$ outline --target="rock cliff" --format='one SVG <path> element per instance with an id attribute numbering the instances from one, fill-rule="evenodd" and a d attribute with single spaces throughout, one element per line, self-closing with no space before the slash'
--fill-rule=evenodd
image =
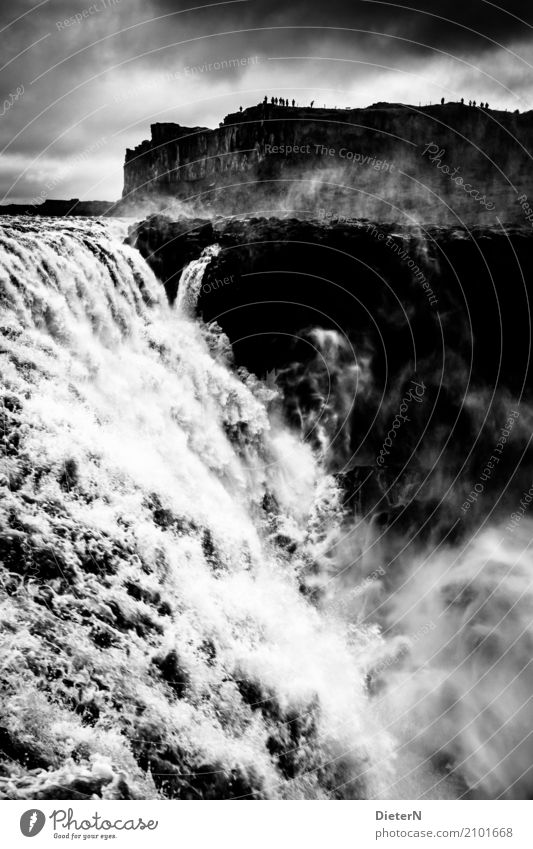
<path id="1" fill-rule="evenodd" d="M 533 140 L 533 112 L 521 114 L 470 107 L 460 103 L 423 107 L 380 103 L 364 109 L 318 109 L 285 107 L 264 103 L 227 116 L 217 129 L 169 124 L 152 124 L 151 139 L 126 152 L 122 209 L 135 202 L 151 203 L 151 211 L 163 210 L 179 201 L 192 211 L 249 214 L 288 212 L 301 216 L 307 212 L 364 216 L 385 220 L 494 223 L 498 220 L 520 222 L 525 214 L 517 199 L 521 194 L 533 195 L 529 149 Z"/>
<path id="2" fill-rule="evenodd" d="M 528 281 L 533 278 L 533 232 L 524 228 L 418 228 L 366 221 L 304 221 L 287 218 L 179 219 L 156 215 L 131 227 L 129 237 L 165 286 L 170 301 L 177 299 L 182 271 L 212 243 L 221 247 L 205 270 L 196 309 L 209 328 L 214 321 L 228 336 L 237 368 L 242 366 L 268 380 L 274 376 L 282 392 L 285 416 L 297 428 L 309 426 L 309 439 L 313 441 L 316 421 L 349 421 L 350 443 L 335 443 L 334 471 L 346 470 L 352 456 L 357 458 L 354 475 L 345 479 L 350 492 L 365 498 L 365 510 L 395 510 L 388 474 L 398 477 L 402 499 L 413 483 L 412 475 L 434 474 L 437 494 L 441 475 L 469 474 L 475 483 L 498 438 L 500 427 L 494 420 L 494 410 L 483 424 L 483 416 L 491 404 L 489 387 L 498 387 L 497 419 L 505 421 L 516 398 L 528 398 L 533 375 L 529 353 L 531 341 Z M 376 460 L 400 405 L 402 392 L 414 375 L 425 384 L 424 404 L 410 406 L 409 422 L 384 470 Z M 506 450 L 491 483 L 507 480 L 522 451 L 532 451 L 518 438 Z M 448 533 L 457 523 L 457 504 L 435 495 L 436 524 Z M 400 508 L 408 526 L 422 524 L 428 512 L 427 502 Z M 475 443 L 476 451 L 464 466 L 465 449 Z M 357 401 L 353 402 L 353 381 L 357 381 Z M 356 374 L 349 369 L 356 359 Z M 492 495 L 484 492 L 485 505 Z"/>

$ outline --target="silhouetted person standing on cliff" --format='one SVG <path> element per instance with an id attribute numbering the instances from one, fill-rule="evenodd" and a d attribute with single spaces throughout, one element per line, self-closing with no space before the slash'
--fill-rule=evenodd
<path id="1" fill-rule="evenodd" d="M 462 97 L 461 100 L 461 105 L 464 105 L 464 97 Z"/>
<path id="2" fill-rule="evenodd" d="M 441 99 L 441 105 L 444 105 L 445 103 L 445 99 L 443 96 Z"/>
<path id="3" fill-rule="evenodd" d="M 274 105 L 274 98 L 272 95 L 271 100 L 271 104 Z"/>
<path id="4" fill-rule="evenodd" d="M 267 104 L 267 96 L 265 95 L 263 103 L 266 104 Z"/>
<path id="5" fill-rule="evenodd" d="M 293 99 L 292 102 L 292 106 L 294 109 L 295 105 L 295 99 Z"/>
<path id="6" fill-rule="evenodd" d="M 313 99 L 310 104 L 310 108 L 313 108 L 314 104 L 315 101 Z"/>

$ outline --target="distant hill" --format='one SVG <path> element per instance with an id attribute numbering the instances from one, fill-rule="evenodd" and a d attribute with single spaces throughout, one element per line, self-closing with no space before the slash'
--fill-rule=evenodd
<path id="1" fill-rule="evenodd" d="M 76 198 L 66 200 L 56 199 L 48 199 L 39 205 L 33 204 L 8 204 L 0 205 L 0 214 L 7 215 L 36 215 L 50 217 L 77 216 L 104 216 L 113 214 L 116 204 L 112 201 L 81 201 Z"/>

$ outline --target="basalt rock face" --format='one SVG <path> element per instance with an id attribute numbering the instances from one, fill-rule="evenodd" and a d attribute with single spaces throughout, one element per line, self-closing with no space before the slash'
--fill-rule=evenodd
<path id="1" fill-rule="evenodd" d="M 443 476 L 451 481 L 467 456 L 464 474 L 477 481 L 515 399 L 526 397 L 531 385 L 528 281 L 533 278 L 533 234 L 525 229 L 474 228 L 410 228 L 363 220 L 328 222 L 269 218 L 172 221 L 164 216 L 154 216 L 131 229 L 130 237 L 165 285 L 170 302 L 175 300 L 182 269 L 214 242 L 222 248 L 206 268 L 196 310 L 206 322 L 216 322 L 228 335 L 236 362 L 264 378 L 274 372 L 284 400 L 284 416 L 316 437 L 316 421 L 350 421 L 348 442 L 336 445 L 331 469 L 342 474 L 355 463 L 359 471 L 346 479 L 350 498 L 369 498 L 378 513 L 402 513 L 402 522 L 421 525 L 433 506 L 413 500 L 406 508 L 405 498 L 430 469 L 435 482 L 435 506 L 443 520 L 432 524 L 449 532 L 457 514 L 441 496 Z M 408 420 L 382 468 L 376 460 L 412 380 L 424 384 L 423 401 L 409 403 Z M 494 493 L 511 472 L 527 444 L 515 435 L 491 480 Z M 496 402 L 489 401 L 494 389 Z"/>
<path id="2" fill-rule="evenodd" d="M 528 364 L 528 280 L 533 277 L 533 232 L 521 227 L 503 232 L 498 228 L 405 227 L 367 220 L 331 221 L 268 218 L 230 219 L 172 219 L 156 214 L 130 228 L 129 242 L 138 248 L 166 288 L 170 303 L 175 300 L 182 270 L 208 246 L 217 242 L 222 249 L 207 266 L 196 309 L 206 322 L 217 321 L 232 341 L 239 362 L 261 375 L 286 363 L 292 341 L 244 339 L 246 330 L 252 335 L 269 330 L 292 333 L 318 325 L 364 336 L 383 377 L 396 366 L 391 356 L 392 337 L 398 337 L 402 362 L 416 350 L 419 357 L 435 354 L 437 333 L 444 327 L 449 346 L 472 361 L 472 374 L 487 383 L 495 380 L 498 372 L 516 392 L 521 389 L 521 376 L 515 362 Z M 470 351 L 475 340 L 475 355 Z"/>
<path id="3" fill-rule="evenodd" d="M 533 181 L 527 152 L 533 140 L 533 112 L 520 114 L 475 108 L 458 103 L 420 108 L 386 103 L 363 109 L 309 109 L 261 104 L 227 116 L 217 129 L 183 127 L 178 124 L 153 124 L 151 139 L 126 152 L 122 208 L 137 202 L 160 211 L 177 200 L 196 212 L 262 214 L 289 210 L 298 216 L 310 213 L 358 215 L 387 220 L 490 224 L 523 220 L 524 212 L 516 198 L 523 193 L 533 196 Z"/>

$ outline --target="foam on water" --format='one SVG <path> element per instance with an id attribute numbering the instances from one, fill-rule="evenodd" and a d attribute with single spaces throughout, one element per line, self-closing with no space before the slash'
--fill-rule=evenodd
<path id="1" fill-rule="evenodd" d="M 193 798 L 408 798 L 530 796 L 533 746 L 530 728 L 532 681 L 532 525 L 526 515 L 512 534 L 494 526 L 448 546 L 384 537 L 375 523 L 345 513 L 337 482 L 326 470 L 344 465 L 351 444 L 345 428 L 355 400 L 371 390 L 370 353 L 355 359 L 345 339 L 331 331 L 309 331 L 318 356 L 305 370 L 296 365 L 279 376 L 291 420 L 300 423 L 301 435 L 282 418 L 276 389 L 233 367 L 230 343 L 216 325 L 206 326 L 193 315 L 205 268 L 219 250 L 214 244 L 184 270 L 175 307 L 168 306 L 164 289 L 135 250 L 123 244 L 125 225 L 116 221 L 4 219 L 0 232 L 1 467 L 0 472 L 0 795 L 5 798 L 168 797 Z M 303 381 L 310 404 L 299 404 L 298 382 Z"/>
<path id="2" fill-rule="evenodd" d="M 368 663 L 382 641 L 375 626 L 353 627 L 342 617 L 326 613 L 313 601 L 308 576 L 320 571 L 321 547 L 342 515 L 334 487 L 308 445 L 268 414 L 274 393 L 256 379 L 231 369 L 229 346 L 221 333 L 193 321 L 191 306 L 209 256 L 189 265 L 175 309 L 168 305 L 163 288 L 134 249 L 122 244 L 123 228 L 119 222 L 21 220 L 6 221 L 0 237 L 0 269 L 3 441 L 0 514 L 2 686 L 4 693 L 0 716 L 3 756 L 0 790 L 4 796 L 38 798 L 66 786 L 66 796 L 262 797 L 380 796 L 392 776 L 392 739 L 376 723 L 365 684 Z"/>

